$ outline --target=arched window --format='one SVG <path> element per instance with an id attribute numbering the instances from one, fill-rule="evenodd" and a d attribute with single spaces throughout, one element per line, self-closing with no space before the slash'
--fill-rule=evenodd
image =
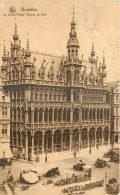
<path id="1" fill-rule="evenodd" d="M 80 71 L 76 70 L 74 72 L 74 81 L 77 81 L 78 83 L 79 79 L 79 72 Z"/>
<path id="2" fill-rule="evenodd" d="M 66 76 L 67 82 L 71 82 L 71 71 L 69 69 L 66 73 Z"/>
<path id="3" fill-rule="evenodd" d="M 14 81 L 15 79 L 15 71 L 12 71 L 12 77 Z"/>

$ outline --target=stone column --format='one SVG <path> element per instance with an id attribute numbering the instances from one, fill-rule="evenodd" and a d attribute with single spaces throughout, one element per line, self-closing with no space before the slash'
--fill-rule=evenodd
<path id="1" fill-rule="evenodd" d="M 48 150 L 48 135 L 46 135 L 46 150 Z"/>
<path id="2" fill-rule="evenodd" d="M 73 123 L 73 109 L 69 110 L 71 111 L 70 114 L 70 122 Z"/>
<path id="3" fill-rule="evenodd" d="M 20 147 L 22 147 L 22 133 L 20 133 Z"/>
<path id="4" fill-rule="evenodd" d="M 89 146 L 89 130 L 87 133 L 87 138 L 88 148 Z"/>
<path id="5" fill-rule="evenodd" d="M 25 138 L 25 156 L 27 160 L 28 158 L 28 135 L 26 133 Z"/>
<path id="6" fill-rule="evenodd" d="M 104 139 L 103 132 L 103 128 L 102 130 L 102 144 L 103 146 Z"/>
<path id="7" fill-rule="evenodd" d="M 58 123 L 58 108 L 57 111 L 57 117 L 55 118 L 57 118 L 56 122 Z"/>
<path id="8" fill-rule="evenodd" d="M 18 120 L 18 110 L 16 108 L 16 123 Z"/>
<path id="9" fill-rule="evenodd" d="M 104 109 L 102 109 L 102 122 L 104 125 Z"/>
<path id="10" fill-rule="evenodd" d="M 95 146 L 96 148 L 97 140 L 96 136 L 97 130 L 97 128 L 95 128 Z"/>
<path id="11" fill-rule="evenodd" d="M 110 130 L 108 130 L 108 145 L 110 145 Z"/>
<path id="12" fill-rule="evenodd" d="M 31 155 L 31 160 L 35 159 L 34 158 L 34 135 L 32 135 L 32 142 Z"/>
<path id="13" fill-rule="evenodd" d="M 109 109 L 109 122 L 111 118 L 111 109 Z"/>
<path id="14" fill-rule="evenodd" d="M 47 114 L 48 112 L 47 120 L 49 124 L 49 108 Z"/>
<path id="15" fill-rule="evenodd" d="M 87 117 L 87 121 L 89 121 L 89 109 L 88 107 Z"/>
<path id="16" fill-rule="evenodd" d="M 73 132 L 74 131 L 70 132 L 70 151 L 72 151 L 73 138 Z"/>
<path id="17" fill-rule="evenodd" d="M 73 89 L 71 89 L 71 102 L 73 102 Z"/>
<path id="18" fill-rule="evenodd" d="M 61 134 L 61 151 L 63 151 L 63 131 Z"/>
<path id="19" fill-rule="evenodd" d="M 54 151 L 54 134 L 52 134 L 52 154 Z"/>
<path id="20" fill-rule="evenodd" d="M 54 107 L 52 110 L 52 122 L 54 126 Z"/>
<path id="21" fill-rule="evenodd" d="M 42 135 L 42 155 L 44 152 L 44 132 Z"/>

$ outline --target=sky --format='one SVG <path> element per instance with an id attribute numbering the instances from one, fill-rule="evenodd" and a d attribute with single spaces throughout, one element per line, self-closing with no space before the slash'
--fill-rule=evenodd
<path id="1" fill-rule="evenodd" d="M 22 47 L 26 48 L 27 36 L 29 37 L 30 43 L 30 49 L 33 51 L 37 51 L 49 53 L 56 55 L 67 55 L 66 45 L 69 38 L 70 28 L 70 24 L 72 20 L 73 5 L 75 12 L 75 18 L 77 35 L 80 47 L 79 52 L 79 57 L 84 56 L 84 59 L 89 59 L 92 45 L 92 41 L 94 41 L 96 56 L 98 56 L 98 60 L 102 62 L 103 52 L 104 51 L 106 60 L 107 70 L 107 82 L 119 80 L 119 70 L 120 72 L 119 63 L 119 46 L 120 42 L 119 29 L 119 1 L 95 1 L 91 0 L 85 1 L 46 1 L 28 1 L 0 2 L 0 59 L 2 58 L 4 41 L 6 46 L 7 50 L 9 50 L 14 30 L 15 19 L 18 27 L 18 32 Z M 15 7 L 16 11 L 15 16 L 10 15 L 9 7 Z M 35 9 L 38 11 L 21 11 L 26 9 Z M 29 15 L 27 14 L 35 14 L 35 16 Z M 0 64 L 2 64 L 2 60 L 0 60 Z"/>

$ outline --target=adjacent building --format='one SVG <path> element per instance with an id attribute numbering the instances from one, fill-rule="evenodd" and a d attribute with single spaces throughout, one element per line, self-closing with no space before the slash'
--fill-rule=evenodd
<path id="1" fill-rule="evenodd" d="M 10 98 L 9 94 L 6 94 L 3 89 L 2 84 L 2 79 L 0 74 L 0 163 L 3 158 L 12 158 L 12 154 L 10 148 Z"/>
<path id="2" fill-rule="evenodd" d="M 80 46 L 77 37 L 76 26 L 73 13 L 73 20 L 72 18 L 70 33 L 67 45 L 67 57 L 64 56 L 60 59 L 56 58 L 47 60 L 47 57 L 43 57 L 42 63 L 37 55 L 33 58 L 33 54 L 30 49 L 29 44 L 29 38 L 27 41 L 27 45 L 26 49 L 22 48 L 17 30 L 17 26 L 15 23 L 15 31 L 13 37 L 13 43 L 11 43 L 10 54 L 6 52 L 6 48 L 4 48 L 3 58 L 2 59 L 3 63 L 1 67 L 5 91 L 10 93 L 11 111 L 10 109 L 11 119 L 11 148 L 19 152 L 22 157 L 34 159 L 34 154 L 41 154 L 45 152 L 53 152 L 69 150 L 80 150 L 85 147 L 110 144 L 110 121 L 111 111 L 109 93 L 106 84 L 106 67 L 105 58 L 103 55 L 103 63 L 98 62 L 94 47 L 94 43 L 91 44 L 91 50 L 89 59 L 84 59 L 83 54 L 79 55 Z M 39 64 L 39 69 L 36 69 L 35 64 Z"/>
<path id="3" fill-rule="evenodd" d="M 110 89 L 111 101 L 111 137 L 112 143 L 118 143 L 118 142 L 120 135 L 120 81 L 116 81 L 118 82 L 113 82 L 108 84 Z"/>

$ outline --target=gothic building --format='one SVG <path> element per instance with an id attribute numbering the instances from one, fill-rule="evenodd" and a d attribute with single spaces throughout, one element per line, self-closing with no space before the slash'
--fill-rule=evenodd
<path id="1" fill-rule="evenodd" d="M 33 160 L 35 154 L 41 154 L 45 152 L 55 152 L 69 150 L 79 150 L 85 147 L 110 144 L 110 117 L 111 113 L 109 95 L 105 82 L 106 76 L 106 69 L 105 58 L 103 55 L 103 62 L 99 64 L 94 48 L 94 43 L 92 43 L 92 49 L 90 55 L 89 60 L 85 60 L 83 57 L 79 58 L 79 52 L 80 46 L 77 38 L 76 25 L 73 15 L 67 48 L 67 57 L 62 57 L 57 64 L 53 58 L 49 64 L 44 57 L 42 63 L 35 60 L 38 58 L 32 58 L 32 54 L 29 45 L 29 38 L 27 41 L 27 45 L 26 49 L 22 48 L 17 30 L 17 26 L 15 23 L 15 31 L 13 37 L 13 43 L 11 43 L 11 49 L 10 54 L 6 52 L 6 48 L 4 48 L 2 61 L 3 61 L 1 68 L 5 92 L 10 92 L 11 110 L 10 109 L 11 119 L 11 147 L 13 150 L 19 151 L 21 157 L 26 157 L 30 156 Z M 35 64 L 39 62 L 39 70 L 37 70 Z"/>

